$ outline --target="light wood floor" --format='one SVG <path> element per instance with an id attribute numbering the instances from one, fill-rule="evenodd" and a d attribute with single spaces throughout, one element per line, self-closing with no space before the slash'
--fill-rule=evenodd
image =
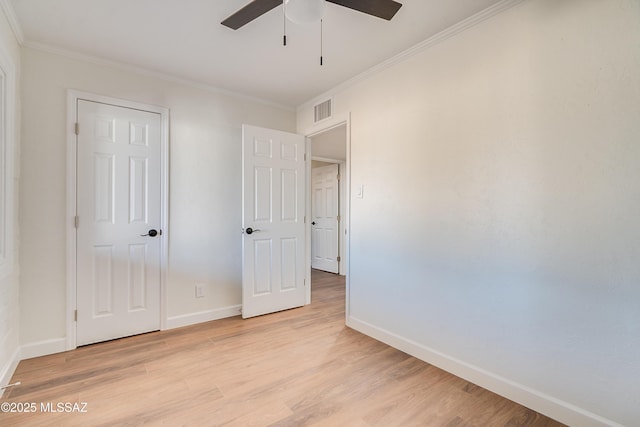
<path id="1" fill-rule="evenodd" d="M 247 320 L 236 317 L 163 332 L 158 332 L 84 347 L 73 351 L 22 361 L 12 379 L 23 384 L 6 392 L 1 403 L 36 403 L 38 412 L 32 414 L 0 413 L 0 426 L 131 426 L 144 424 L 166 426 L 303 426 L 312 425 L 335 426 L 557 426 L 561 424 L 345 327 L 344 322 L 344 280 L 341 276 L 313 271 L 313 302 L 310 306 Z M 86 413 L 42 413 L 40 405 L 49 401 L 55 409 L 57 403 L 86 403 Z"/>

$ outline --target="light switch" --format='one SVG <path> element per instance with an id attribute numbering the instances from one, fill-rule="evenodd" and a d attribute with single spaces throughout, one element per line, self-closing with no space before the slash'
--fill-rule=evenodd
<path id="1" fill-rule="evenodd" d="M 204 285 L 202 284 L 196 284 L 195 289 L 195 297 L 198 298 L 203 298 L 204 296 Z"/>
<path id="2" fill-rule="evenodd" d="M 362 184 L 361 183 L 358 187 L 357 185 L 355 197 L 361 199 L 363 199 L 364 195 L 364 185 Z"/>

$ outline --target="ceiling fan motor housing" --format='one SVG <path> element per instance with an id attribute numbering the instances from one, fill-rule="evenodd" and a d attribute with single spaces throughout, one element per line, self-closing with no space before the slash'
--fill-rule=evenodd
<path id="1" fill-rule="evenodd" d="M 317 22 L 324 16 L 325 0 L 284 0 L 285 13 L 287 18 L 291 21 L 298 24 L 307 24 Z"/>

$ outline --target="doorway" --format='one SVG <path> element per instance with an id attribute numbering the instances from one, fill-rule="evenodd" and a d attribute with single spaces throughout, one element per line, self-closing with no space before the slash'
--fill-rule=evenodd
<path id="1" fill-rule="evenodd" d="M 310 136 L 311 158 L 311 247 L 312 261 L 310 268 L 346 276 L 348 200 L 347 194 L 348 190 L 347 135 L 347 123 L 343 123 L 314 134 Z"/>

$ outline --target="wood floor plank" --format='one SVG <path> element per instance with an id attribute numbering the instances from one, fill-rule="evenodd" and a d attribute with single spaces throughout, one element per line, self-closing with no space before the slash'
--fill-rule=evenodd
<path id="1" fill-rule="evenodd" d="M 345 426 L 349 427 L 436 426 L 456 427 L 511 426 L 557 427 L 561 424 L 346 327 L 344 323 L 344 277 L 317 271 L 312 272 L 312 305 L 246 320 L 235 317 L 162 332 L 153 333 L 96 344 L 68 352 L 22 361 L 11 380 L 23 383 L 7 391 L 0 402 L 46 404 L 87 402 L 87 413 L 0 413 L 0 425 L 23 426 L 295 426 Z"/>

